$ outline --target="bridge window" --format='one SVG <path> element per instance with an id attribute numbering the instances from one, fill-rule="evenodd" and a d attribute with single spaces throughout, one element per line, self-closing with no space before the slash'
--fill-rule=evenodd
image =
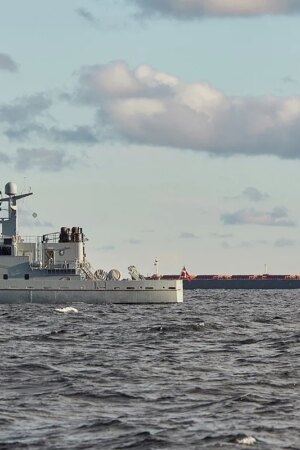
<path id="1" fill-rule="evenodd" d="M 12 252 L 11 251 L 11 247 L 9 246 L 0 246 L 0 255 L 5 256 L 10 256 Z"/>

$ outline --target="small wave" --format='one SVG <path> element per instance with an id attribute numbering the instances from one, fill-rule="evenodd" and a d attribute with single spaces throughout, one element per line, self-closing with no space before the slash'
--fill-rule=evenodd
<path id="1" fill-rule="evenodd" d="M 170 448 L 170 441 L 167 440 L 153 434 L 151 432 L 145 431 L 146 432 L 141 432 L 134 435 L 130 438 L 128 443 L 122 445 L 122 449 L 143 449 L 166 448 Z"/>
<path id="2" fill-rule="evenodd" d="M 78 310 L 76 308 L 72 307 L 65 307 L 63 308 L 56 308 L 55 311 L 62 313 L 69 313 L 73 312 L 74 313 L 78 313 Z"/>
<path id="3" fill-rule="evenodd" d="M 98 431 L 104 429 L 108 427 L 117 427 L 119 428 L 124 425 L 122 421 L 118 419 L 104 419 L 100 418 L 98 419 L 89 421 L 79 426 L 79 430 L 92 431 Z"/>
<path id="4" fill-rule="evenodd" d="M 256 443 L 256 439 L 254 437 L 250 436 L 246 436 L 241 438 L 240 438 L 235 441 L 239 444 L 246 445 L 252 445 Z"/>
<path id="5" fill-rule="evenodd" d="M 163 333 L 175 333 L 177 334 L 185 332 L 199 332 L 204 331 L 205 323 L 203 322 L 198 322 L 200 323 L 182 324 L 165 324 L 157 325 L 147 329 L 148 332 Z M 143 332 L 146 330 L 139 330 L 136 332 Z"/>

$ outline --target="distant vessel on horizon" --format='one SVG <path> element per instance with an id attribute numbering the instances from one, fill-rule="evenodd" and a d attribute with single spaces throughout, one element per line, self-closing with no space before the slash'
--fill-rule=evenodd
<path id="1" fill-rule="evenodd" d="M 243 274 L 239 275 L 231 274 L 208 274 L 192 275 L 187 272 L 185 265 L 179 274 L 173 274 L 158 275 L 158 273 L 154 274 L 152 278 L 157 278 L 164 280 L 183 280 L 183 286 L 184 290 L 203 289 L 243 289 L 247 290 L 252 289 L 300 289 L 300 274 L 267 274 L 267 267 L 265 264 L 265 273 L 261 274 Z M 157 269 L 158 262 L 156 258 L 155 265 Z"/>

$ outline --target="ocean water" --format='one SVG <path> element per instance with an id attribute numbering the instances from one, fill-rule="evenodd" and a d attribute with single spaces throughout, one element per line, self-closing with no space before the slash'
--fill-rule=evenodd
<path id="1" fill-rule="evenodd" d="M 300 450 L 300 291 L 186 291 L 184 304 L 168 305 L 104 305 L 96 306 L 79 303 L 73 306 L 76 310 L 62 309 L 68 305 L 53 306 L 29 305 L 0 305 L 0 449 L 146 449 L 296 449 Z"/>

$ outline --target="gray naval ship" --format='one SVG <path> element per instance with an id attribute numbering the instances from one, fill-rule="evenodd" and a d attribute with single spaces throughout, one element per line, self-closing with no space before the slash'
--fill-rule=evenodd
<path id="1" fill-rule="evenodd" d="M 59 232 L 50 233 L 42 236 L 26 238 L 19 235 L 18 230 L 18 223 L 17 204 L 19 200 L 32 195 L 32 191 L 18 196 L 16 183 L 8 182 L 5 187 L 5 196 L 0 196 L 1 213 L 0 222 L 2 226 L 2 232 L 0 236 L 0 304 L 22 303 L 65 304 L 80 302 L 99 304 L 104 303 L 145 304 L 176 303 L 183 301 L 183 289 L 181 280 L 153 280 L 145 279 L 132 265 L 128 268 L 132 279 L 120 279 L 122 274 L 117 270 L 112 270 L 108 272 L 101 270 L 94 271 L 86 258 L 86 239 L 81 228 L 77 227 L 68 228 L 63 226 Z"/>

